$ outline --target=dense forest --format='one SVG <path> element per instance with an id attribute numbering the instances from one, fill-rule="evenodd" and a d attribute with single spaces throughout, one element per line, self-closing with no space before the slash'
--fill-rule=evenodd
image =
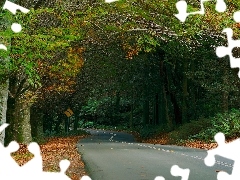
<path id="1" fill-rule="evenodd" d="M 5 144 L 15 139 L 19 142 L 27 143 L 45 136 L 76 130 L 81 127 L 104 126 L 118 127 L 135 130 L 142 129 L 147 132 L 157 128 L 166 131 L 171 131 L 180 126 L 192 122 L 196 125 L 205 123 L 205 130 L 213 125 L 208 123 L 214 119 L 215 127 L 225 128 L 227 132 L 234 126 L 239 132 L 240 100 L 238 68 L 231 69 L 228 55 L 222 58 L 216 57 L 216 46 L 227 46 L 227 36 L 221 31 L 228 27 L 233 28 L 235 40 L 239 35 L 239 24 L 233 20 L 233 13 L 239 9 L 240 1 L 236 0 L 226 2 L 228 8 L 225 13 L 218 13 L 215 9 L 216 1 L 204 2 L 206 14 L 202 15 L 190 15 L 183 24 L 173 15 L 177 13 L 176 4 L 177 0 L 171 1 L 122 0 L 110 3 L 96 0 L 85 1 L 71 0 L 17 0 L 11 1 L 30 10 L 27 14 L 19 12 L 15 15 L 6 10 L 1 10 L 1 40 L 9 47 L 8 51 L 1 50 L 0 79 L 0 118 L 2 123 L 6 122 L 10 124 L 5 133 Z M 201 9 L 198 1 L 188 0 L 188 11 L 192 12 Z M 20 23 L 23 29 L 20 33 L 15 33 L 9 28 L 14 21 Z M 71 109 L 75 115 L 68 118 L 64 113 L 67 109 Z M 240 50 L 236 47 L 232 52 L 234 57 L 238 58 Z M 233 117 L 234 121 L 227 123 L 229 117 Z M 1 1 L 2 7 L 5 1 Z"/>

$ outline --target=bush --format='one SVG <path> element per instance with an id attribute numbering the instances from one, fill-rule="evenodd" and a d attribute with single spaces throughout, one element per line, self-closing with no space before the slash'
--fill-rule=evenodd
<path id="1" fill-rule="evenodd" d="M 206 128 L 200 132 L 195 134 L 191 136 L 192 139 L 207 140 L 211 139 L 212 140 L 213 140 L 216 133 L 220 132 L 224 133 L 226 138 L 228 138 L 235 137 L 240 135 L 240 111 L 235 109 L 233 109 L 228 113 L 218 114 L 212 118 L 209 119 L 210 123 L 211 123 L 210 126 L 206 126 Z"/>
<path id="2" fill-rule="evenodd" d="M 199 133 L 204 130 L 205 130 L 205 128 L 210 126 L 211 124 L 209 120 L 210 119 L 201 119 L 197 121 L 192 121 L 189 123 L 187 123 L 179 127 L 175 130 L 169 133 L 169 138 L 171 139 L 171 143 L 174 143 L 180 140 L 186 140 L 192 138 L 192 136 L 193 136 Z"/>
<path id="3" fill-rule="evenodd" d="M 139 127 L 134 130 L 138 129 L 137 130 L 137 131 L 139 134 L 141 138 L 146 139 L 144 138 L 149 138 L 154 136 L 160 132 L 163 133 L 163 132 L 167 132 L 171 131 L 167 128 L 163 126 L 151 125 L 146 125 L 144 126 L 137 126 Z"/>
<path id="4" fill-rule="evenodd" d="M 84 123 L 80 126 L 83 128 L 93 128 L 94 126 L 94 122 L 90 121 L 88 121 Z"/>

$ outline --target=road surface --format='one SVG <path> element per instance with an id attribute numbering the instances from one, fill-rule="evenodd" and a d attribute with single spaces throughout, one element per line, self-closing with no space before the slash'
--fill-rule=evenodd
<path id="1" fill-rule="evenodd" d="M 217 180 L 217 171 L 224 171 L 231 174 L 233 161 L 217 156 L 215 165 L 213 167 L 209 167 L 204 164 L 204 159 L 208 152 L 204 150 L 175 146 L 157 145 L 135 142 L 132 135 L 124 133 L 99 130 L 88 130 L 92 135 L 92 136 L 82 140 L 78 144 L 78 148 L 80 155 L 81 153 L 90 177 L 94 180 L 153 180 L 158 176 L 162 176 L 167 180 L 186 180 L 188 179 L 182 179 L 181 176 L 175 176 L 171 175 L 170 170 L 173 165 L 178 165 L 179 167 L 184 169 L 189 168 L 190 172 L 188 180 L 213 180 Z"/>

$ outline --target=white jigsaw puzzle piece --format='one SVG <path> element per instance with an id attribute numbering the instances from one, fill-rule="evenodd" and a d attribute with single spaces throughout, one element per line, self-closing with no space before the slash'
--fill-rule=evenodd
<path id="1" fill-rule="evenodd" d="M 234 12 L 233 18 L 235 22 L 240 23 L 240 11 L 236 11 L 238 12 Z"/>
<path id="2" fill-rule="evenodd" d="M 83 180 L 90 180 L 92 179 L 88 176 L 84 176 L 80 179 Z"/>
<path id="3" fill-rule="evenodd" d="M 21 171 L 23 172 L 24 170 L 27 174 L 27 172 L 36 173 L 41 173 L 43 168 L 43 164 L 42 159 L 40 148 L 38 144 L 34 142 L 31 142 L 28 146 L 28 148 L 29 152 L 33 154 L 34 156 L 34 157 L 21 167 Z"/>
<path id="4" fill-rule="evenodd" d="M 186 168 L 188 169 L 183 169 L 181 168 L 177 165 L 173 165 L 171 168 L 170 173 L 171 171 L 172 176 L 180 176 L 182 177 L 181 180 L 188 180 L 190 172 L 190 169 Z M 156 176 L 154 180 L 165 180 L 165 178 L 161 176 Z"/>
<path id="5" fill-rule="evenodd" d="M 219 180 L 238 180 L 240 176 L 240 158 L 239 154 L 240 150 L 240 139 L 234 140 L 233 142 L 225 144 L 225 135 L 222 133 L 217 133 L 214 138 L 216 139 L 214 140 L 218 143 L 218 147 L 207 152 L 208 154 L 204 161 L 207 166 L 213 166 L 215 163 L 215 155 L 218 155 L 234 161 L 234 163 L 232 173 L 231 175 L 225 172 L 219 172 L 217 177 L 218 179 Z"/>
<path id="6" fill-rule="evenodd" d="M 119 0 L 105 0 L 105 3 L 110 3 L 118 1 Z"/>
<path id="7" fill-rule="evenodd" d="M 60 161 L 59 165 L 60 167 L 60 172 L 44 172 L 42 166 L 42 158 L 40 148 L 38 144 L 34 142 L 33 142 L 28 145 L 28 149 L 34 156 L 32 159 L 22 166 L 20 167 L 16 161 L 11 157 L 11 153 L 15 152 L 19 149 L 19 145 L 17 142 L 13 141 L 5 148 L 4 146 L 1 142 L 0 145 L 0 179 L 4 180 L 7 179 L 21 179 L 30 180 L 34 179 L 39 180 L 45 179 L 43 180 L 51 180 L 55 179 L 62 180 L 71 180 L 65 173 L 69 166 L 70 166 L 70 162 L 68 160 L 64 160 Z M 5 123 L 5 124 L 1 125 L 0 128 L 0 132 L 1 132 L 9 125 Z M 82 180 L 90 180 L 92 179 L 87 176 L 83 176 Z"/>
<path id="8" fill-rule="evenodd" d="M 7 47 L 5 45 L 1 44 L 0 45 L 0 49 L 2 49 L 6 51 L 7 51 Z"/>
<path id="9" fill-rule="evenodd" d="M 5 123 L 1 125 L 0 128 L 0 133 L 5 130 L 6 127 L 10 125 L 6 123 Z M 1 44 L 0 46 L 1 48 Z"/>
<path id="10" fill-rule="evenodd" d="M 19 144 L 17 142 L 13 141 L 6 147 L 4 147 L 4 146 L 1 142 L 0 145 L 0 179 L 5 179 L 2 177 L 7 177 L 12 174 L 15 173 L 19 172 L 20 168 L 20 167 L 13 158 L 12 159 L 11 153 L 16 152 L 19 148 Z"/>
<path id="11" fill-rule="evenodd" d="M 171 174 L 174 176 L 180 176 L 183 178 L 180 180 L 188 180 L 190 172 L 190 169 L 186 168 L 188 169 L 183 169 L 181 168 L 177 165 L 173 165 L 171 169 Z"/>
<path id="12" fill-rule="evenodd" d="M 17 10 L 19 10 L 24 13 L 28 13 L 30 10 L 18 5 L 7 0 L 4 5 L 3 8 L 4 9 L 6 9 L 10 11 L 11 13 L 16 14 Z"/>
<path id="13" fill-rule="evenodd" d="M 176 3 L 176 7 L 178 11 L 178 14 L 175 14 L 175 18 L 176 16 L 181 22 L 185 22 L 187 17 L 190 15 L 199 14 L 203 15 L 205 13 L 204 2 L 211 1 L 209 0 L 200 0 L 200 7 L 201 5 L 200 11 L 193 12 L 189 13 L 187 13 L 187 2 L 185 0 L 181 0 Z M 224 3 L 224 0 L 217 0 L 215 9 L 217 10 L 215 11 L 222 12 L 226 11 L 226 7 L 227 8 L 225 1 Z"/>
<path id="14" fill-rule="evenodd" d="M 157 178 L 156 176 L 154 180 L 165 180 L 165 178 L 161 176 L 157 176 Z"/>
<path id="15" fill-rule="evenodd" d="M 232 38 L 233 34 L 233 30 L 230 28 L 225 28 L 222 32 L 226 33 L 227 35 L 228 43 L 228 47 L 222 46 L 217 47 L 216 50 L 216 55 L 221 58 L 222 57 L 226 56 L 227 55 L 229 56 L 230 62 L 230 67 L 233 68 L 240 68 L 240 58 L 237 58 L 233 57 L 232 52 L 233 48 L 238 47 L 240 47 L 240 40 L 235 40 Z M 240 72 L 238 72 L 238 76 L 240 79 Z"/>
<path id="16" fill-rule="evenodd" d="M 17 11 L 18 10 L 19 10 L 23 13 L 28 13 L 30 10 L 18 5 L 7 0 L 4 5 L 3 8 L 3 10 L 7 9 L 8 10 L 15 15 Z M 13 23 L 11 27 L 12 29 L 15 33 L 19 33 L 20 32 L 22 28 L 20 24 L 16 23 Z M 0 44 L 0 49 L 7 51 L 7 47 L 3 44 Z"/>

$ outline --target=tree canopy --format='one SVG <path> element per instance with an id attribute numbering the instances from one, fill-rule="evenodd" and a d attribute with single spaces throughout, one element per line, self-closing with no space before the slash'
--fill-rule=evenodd
<path id="1" fill-rule="evenodd" d="M 239 108 L 238 100 L 239 92 L 239 80 L 236 70 L 230 68 L 229 59 L 225 57 L 220 59 L 216 55 L 215 48 L 222 45 L 227 46 L 227 38 L 221 31 L 228 26 L 234 30 L 234 39 L 239 37 L 239 24 L 233 20 L 233 15 L 239 8 L 240 3 L 236 0 L 227 3 L 228 10 L 222 14 L 215 11 L 216 1 L 204 2 L 205 15 L 189 15 L 184 23 L 180 22 L 173 14 L 177 14 L 176 1 L 162 1 L 124 0 L 108 3 L 101 1 L 58 1 L 34 2 L 25 0 L 18 3 L 31 9 L 28 14 L 18 13 L 14 16 L 7 12 L 1 12 L 1 17 L 8 16 L 10 22 L 18 21 L 23 27 L 22 33 L 13 34 L 9 28 L 0 35 L 7 39 L 11 39 L 11 50 L 6 53 L 1 51 L 1 56 L 5 57 L 9 56 L 10 60 L 0 66 L 0 80 L 9 78 L 9 99 L 8 106 L 9 122 L 16 123 L 11 117 L 16 116 L 16 111 L 21 111 L 24 107 L 16 106 L 19 97 L 23 101 L 32 103 L 31 108 L 43 115 L 48 116 L 44 121 L 47 130 L 52 131 L 52 125 L 56 129 L 60 128 L 64 110 L 70 107 L 74 110 L 76 127 L 82 121 L 93 121 L 94 123 L 121 124 L 131 127 L 146 125 L 163 126 L 171 129 L 181 124 L 222 113 L 234 108 Z M 188 12 L 199 11 L 200 3 L 188 0 Z M 233 54 L 237 57 L 239 49 L 235 48 Z M 11 102 L 11 98 L 17 100 Z"/>

